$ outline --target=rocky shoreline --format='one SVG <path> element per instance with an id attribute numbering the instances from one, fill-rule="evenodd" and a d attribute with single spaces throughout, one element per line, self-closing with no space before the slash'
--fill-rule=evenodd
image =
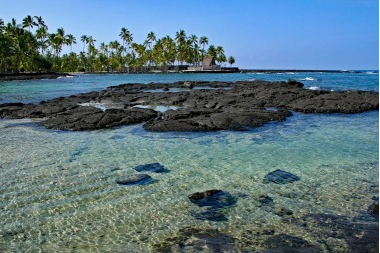
<path id="1" fill-rule="evenodd" d="M 30 80 L 49 79 L 57 79 L 58 77 L 62 77 L 71 76 L 71 75 L 67 73 L 47 72 L 26 72 L 24 73 L 0 73 L 0 82 L 2 81 L 6 81 L 25 80 Z"/>
<path id="2" fill-rule="evenodd" d="M 39 124 L 51 129 L 80 131 L 110 128 L 118 126 L 142 123 L 144 128 L 151 131 L 199 131 L 242 130 L 257 127 L 269 122 L 284 121 L 288 117 L 292 115 L 292 111 L 307 113 L 358 113 L 366 111 L 379 109 L 379 93 L 367 91 L 329 91 L 304 89 L 302 83 L 292 80 L 286 82 L 252 81 L 226 82 L 179 82 L 167 84 L 158 83 L 144 84 L 127 84 L 111 87 L 99 92 L 93 92 L 58 98 L 36 104 L 13 103 L 0 105 L 0 118 L 18 119 L 23 118 L 39 118 L 43 120 Z"/>

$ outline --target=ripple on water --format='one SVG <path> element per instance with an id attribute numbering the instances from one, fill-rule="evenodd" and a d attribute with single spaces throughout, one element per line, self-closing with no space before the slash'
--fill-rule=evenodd
<path id="1" fill-rule="evenodd" d="M 141 252 L 154 252 L 159 249 L 197 249 L 205 251 L 206 246 L 210 249 L 264 250 L 269 248 L 287 247 L 286 243 L 275 246 L 270 238 L 299 243 L 304 247 L 318 248 L 324 251 L 344 251 L 355 250 L 355 244 L 371 248 L 378 235 L 374 232 L 378 222 L 366 210 L 378 197 L 378 115 L 369 113 L 358 116 L 335 115 L 329 116 L 296 115 L 287 121 L 246 132 L 223 131 L 216 133 L 154 133 L 143 130 L 141 125 L 91 132 L 60 132 L 48 130 L 20 121 L 0 120 L 2 150 L 0 154 L 0 249 L 23 252 L 60 252 L 64 251 L 85 252 L 122 252 L 126 250 Z M 203 192 L 211 189 L 222 189 L 238 199 L 232 207 L 215 212 L 204 207 L 195 206 L 186 196 L 195 192 Z M 264 176 L 278 168 L 294 173 L 302 179 L 290 184 L 263 184 Z M 158 181 L 154 183 L 136 187 L 122 187 L 115 182 L 116 178 L 137 173 L 145 173 Z M 133 168 L 138 165 L 158 163 L 170 169 L 170 173 L 137 172 Z M 208 215 L 226 218 L 220 222 L 207 219 Z"/>

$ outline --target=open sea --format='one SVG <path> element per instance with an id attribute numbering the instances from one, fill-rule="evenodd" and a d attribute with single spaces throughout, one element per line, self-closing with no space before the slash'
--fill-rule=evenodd
<path id="1" fill-rule="evenodd" d="M 295 113 L 284 122 L 272 123 L 245 132 L 223 131 L 208 133 L 160 133 L 144 131 L 141 124 L 105 130 L 77 132 L 47 130 L 29 119 L 15 120 L 0 119 L 0 252 L 157 252 L 160 244 L 172 242 L 184 235 L 184 231 L 216 231 L 204 237 L 182 238 L 180 243 L 171 247 L 171 252 L 239 252 L 243 247 L 249 252 L 263 252 L 270 239 L 280 235 L 292 236 L 317 247 L 323 252 L 350 252 L 355 245 L 351 245 L 349 232 L 341 234 L 331 232 L 358 224 L 378 227 L 378 220 L 369 217 L 367 209 L 379 196 L 379 111 L 371 111 L 358 114 L 309 114 Z M 264 74 L 244 73 L 228 74 L 144 74 L 82 75 L 51 80 L 0 82 L 0 103 L 18 102 L 31 103 L 84 92 L 99 91 L 109 86 L 127 83 L 194 81 L 281 80 L 293 79 L 303 82 L 308 89 L 379 91 L 379 72 L 365 71 L 361 73 L 319 73 L 315 72 Z M 203 219 L 193 214 L 205 210 L 188 201 L 188 194 L 219 188 L 235 197 L 236 204 L 223 210 L 224 219 L 219 221 Z M 154 183 L 140 186 L 121 186 L 114 181 L 117 177 L 138 174 L 132 167 L 151 163 L 160 163 L 168 169 L 169 173 L 147 173 L 155 179 Z M 288 184 L 262 183 L 265 176 L 278 168 L 298 176 L 301 180 Z M 338 217 L 340 228 L 326 223 L 334 224 L 332 217 Z M 269 197 L 273 201 L 263 201 L 263 196 Z M 326 216 L 326 222 L 315 222 Z"/>

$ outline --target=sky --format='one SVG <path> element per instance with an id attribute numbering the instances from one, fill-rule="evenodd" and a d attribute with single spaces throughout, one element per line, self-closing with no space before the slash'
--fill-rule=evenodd
<path id="1" fill-rule="evenodd" d="M 296 69 L 379 70 L 379 0 L 194 0 L 188 1 L 174 0 L 26 0 L 0 0 L 0 16 L 7 24 L 14 17 L 19 24 L 26 15 L 42 16 L 51 33 L 62 26 L 67 34 L 73 34 L 78 42 L 72 49 L 78 53 L 83 49 L 83 44 L 80 40 L 82 34 L 95 37 L 97 46 L 102 42 L 108 43 L 114 40 L 122 41 L 119 36 L 121 28 L 125 27 L 133 34 L 134 42 L 143 43 L 148 33 L 153 31 L 158 38 L 168 35 L 174 38 L 177 31 L 184 29 L 187 35 L 206 36 L 209 40 L 209 45 L 223 46 L 227 57 L 232 56 L 236 59 L 235 66 L 245 69 Z"/>

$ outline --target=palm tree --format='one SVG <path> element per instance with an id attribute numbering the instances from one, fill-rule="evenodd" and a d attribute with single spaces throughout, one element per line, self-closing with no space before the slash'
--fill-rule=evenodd
<path id="1" fill-rule="evenodd" d="M 0 34 L 4 34 L 3 33 L 5 29 L 5 25 L 3 19 L 0 18 Z"/>
<path id="2" fill-rule="evenodd" d="M 123 27 L 121 30 L 121 33 L 118 35 L 122 38 L 123 44 L 122 46 L 124 50 L 123 51 L 123 59 L 124 57 L 124 51 L 128 52 L 129 47 L 133 39 L 132 35 L 129 31 L 129 30 Z M 128 45 L 125 48 L 124 44 Z M 122 60 L 125 61 L 125 59 Z"/>
<path id="3" fill-rule="evenodd" d="M 72 53 L 72 45 L 74 44 L 78 44 L 76 43 L 76 39 L 72 34 L 68 34 L 66 37 L 66 43 L 69 47 L 70 45 L 70 53 Z"/>
<path id="4" fill-rule="evenodd" d="M 88 42 L 88 36 L 87 35 L 83 35 L 81 36 L 81 40 L 84 44 L 83 45 L 83 52 L 85 52 L 85 46 Z"/>
<path id="5" fill-rule="evenodd" d="M 58 49 L 57 53 L 59 54 L 61 52 L 62 48 L 63 45 L 67 44 L 67 35 L 66 35 L 63 27 L 57 29 L 57 33 L 55 35 L 55 42 L 57 45 L 57 49 Z"/>
<path id="6" fill-rule="evenodd" d="M 230 64 L 231 67 L 235 62 L 235 58 L 232 56 L 231 55 L 228 59 L 228 63 Z"/>
<path id="7" fill-rule="evenodd" d="M 44 24 L 46 23 L 44 22 L 42 17 L 40 16 L 34 16 L 35 21 L 36 19 L 36 24 L 38 27 L 39 28 L 44 27 L 48 27 Z"/>
<path id="8" fill-rule="evenodd" d="M 207 51 L 207 54 L 215 58 L 216 60 L 217 56 L 216 49 L 214 45 L 210 45 Z"/>
<path id="9" fill-rule="evenodd" d="M 95 44 L 93 44 L 97 41 L 91 36 L 90 35 L 87 39 L 88 47 L 89 62 L 90 72 L 94 71 L 93 70 L 93 66 L 92 65 L 93 61 L 93 57 L 96 53 L 96 51 Z"/>
<path id="10" fill-rule="evenodd" d="M 184 60 L 184 56 L 183 56 L 185 49 L 184 51 L 183 45 L 185 44 L 186 40 L 186 35 L 185 31 L 181 29 L 178 33 L 177 31 L 176 34 L 175 39 L 178 46 L 178 63 L 181 62 L 181 66 L 183 61 Z"/>
<path id="11" fill-rule="evenodd" d="M 125 43 L 126 44 L 129 45 L 132 41 L 132 35 L 129 30 L 123 27 L 121 30 L 121 33 L 119 35 L 121 38 L 123 42 L 123 48 Z"/>
<path id="12" fill-rule="evenodd" d="M 47 42 L 47 40 L 44 40 L 48 37 L 47 28 L 48 30 L 47 26 L 43 26 L 36 30 L 36 35 L 35 35 L 38 40 L 39 38 L 39 45 L 41 49 L 41 53 L 44 54 L 44 52 L 47 48 L 48 47 Z"/>
<path id="13" fill-rule="evenodd" d="M 204 36 L 202 36 L 201 38 L 200 36 L 199 43 L 202 47 L 201 56 L 203 61 L 205 49 L 206 44 L 207 46 L 208 44 L 208 38 Z"/>
<path id="14" fill-rule="evenodd" d="M 152 60 L 152 44 L 155 40 L 156 42 L 156 36 L 154 32 L 150 32 L 149 34 L 148 32 L 147 39 L 147 40 L 143 43 L 147 45 L 149 49 L 148 54 L 148 58 L 149 60 L 148 65 L 149 63 L 149 68 L 150 68 Z"/>
<path id="15" fill-rule="evenodd" d="M 23 19 L 22 27 L 24 28 L 28 27 L 30 33 L 30 29 L 34 27 L 32 26 L 38 25 L 34 22 L 34 18 L 31 16 L 29 15 Z"/>
<path id="16" fill-rule="evenodd" d="M 225 55 L 224 54 L 224 50 L 222 46 L 218 46 L 215 51 L 216 55 L 216 60 L 221 63 L 226 62 L 227 60 Z"/>
<path id="17" fill-rule="evenodd" d="M 191 35 L 189 39 L 189 43 L 190 45 L 189 50 L 191 46 L 193 50 L 193 52 L 189 55 L 192 55 L 193 56 L 192 63 L 194 63 L 194 65 L 198 65 L 195 63 L 197 63 L 198 47 L 198 39 L 196 35 Z"/>

